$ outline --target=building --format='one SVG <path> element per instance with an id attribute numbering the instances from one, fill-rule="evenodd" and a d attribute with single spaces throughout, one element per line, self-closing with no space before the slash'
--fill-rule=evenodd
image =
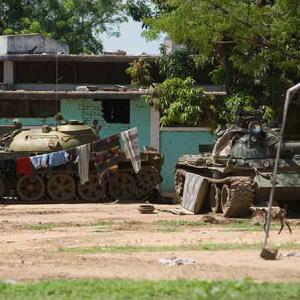
<path id="1" fill-rule="evenodd" d="M 178 156 L 184 153 L 199 153 L 198 144 L 208 144 L 213 141 L 207 128 L 192 128 L 191 132 L 186 128 L 160 129 L 158 112 L 145 103 L 142 97 L 150 91 L 133 88 L 130 84 L 130 79 L 125 71 L 131 62 L 138 60 L 142 56 L 112 55 L 72 55 L 68 53 L 68 47 L 40 35 L 25 35 L 0 37 L 0 125 L 11 124 L 14 118 L 18 118 L 24 126 L 38 126 L 44 124 L 55 125 L 53 117 L 57 112 L 61 112 L 66 119 L 75 119 L 83 121 L 88 124 L 92 124 L 93 120 L 98 120 L 102 128 L 100 134 L 103 137 L 119 133 L 130 128 L 138 126 L 138 130 L 140 146 L 151 146 L 160 150 L 166 157 L 163 172 L 164 181 L 162 185 L 163 191 L 173 192 L 173 174 L 174 166 Z M 154 67 L 152 76 L 158 83 L 161 79 L 156 66 L 157 56 L 143 56 L 142 58 Z M 215 94 L 224 94 L 224 91 L 216 91 Z"/>

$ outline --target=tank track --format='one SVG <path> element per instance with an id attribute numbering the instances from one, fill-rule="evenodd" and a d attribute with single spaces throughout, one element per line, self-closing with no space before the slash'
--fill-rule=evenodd
<path id="1" fill-rule="evenodd" d="M 141 174 L 136 174 L 129 168 L 119 170 L 119 174 L 123 174 L 131 179 L 131 186 L 129 186 L 127 181 L 123 182 L 124 180 L 120 182 L 114 178 L 112 180 L 108 180 L 105 184 L 105 191 L 101 199 L 83 199 L 78 192 L 78 183 L 79 179 L 74 171 L 67 172 L 64 170 L 55 172 L 55 174 L 66 174 L 71 176 L 75 183 L 74 193 L 66 199 L 60 200 L 53 199 L 47 191 L 47 182 L 49 182 L 49 177 L 44 173 L 35 173 L 43 179 L 45 186 L 45 190 L 42 197 L 37 200 L 29 199 L 23 200 L 19 198 L 15 187 L 11 188 L 10 191 L 5 192 L 1 198 L 0 196 L 0 204 L 35 204 L 76 203 L 103 203 L 115 201 L 116 199 L 123 200 L 128 198 L 132 200 L 141 199 L 152 192 L 162 180 L 160 174 L 160 170 L 151 165 L 145 164 L 147 165 L 142 165 Z M 122 197 L 122 192 L 124 193 L 124 191 L 131 197 Z M 114 189 L 114 193 L 110 192 Z M 16 179 L 16 186 L 18 182 Z M 120 187 L 121 191 L 119 191 Z"/>
<path id="2" fill-rule="evenodd" d="M 223 212 L 224 216 L 229 218 L 240 217 L 246 217 L 249 213 L 249 209 L 254 201 L 255 193 L 253 182 L 253 179 L 250 177 L 237 177 L 230 180 L 229 184 L 230 188 L 230 196 L 227 203 L 227 207 L 225 212 Z M 185 179 L 184 178 L 185 169 L 177 169 L 175 173 L 175 193 L 180 203 L 182 199 Z"/>
<path id="3" fill-rule="evenodd" d="M 253 181 L 251 177 L 238 177 L 231 180 L 230 189 L 230 196 L 228 202 L 227 211 L 223 212 L 225 217 L 231 218 L 236 217 L 246 217 L 249 213 L 249 209 L 253 202 L 255 196 L 254 191 Z"/>

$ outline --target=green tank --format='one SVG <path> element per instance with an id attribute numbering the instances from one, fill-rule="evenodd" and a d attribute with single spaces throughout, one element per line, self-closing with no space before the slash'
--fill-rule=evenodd
<path id="1" fill-rule="evenodd" d="M 45 125 L 41 127 L 32 129 L 24 129 L 20 123 L 16 120 L 13 125 L 5 126 L 0 126 L 0 198 L 15 196 L 22 202 L 28 203 L 41 202 L 49 203 L 54 202 L 66 202 L 70 201 L 91 202 L 100 202 L 111 199 L 131 199 L 143 197 L 152 192 L 161 181 L 160 172 L 163 160 L 160 154 L 153 149 L 148 148 L 147 150 L 141 153 L 142 163 L 141 171 L 136 175 L 133 169 L 130 160 L 126 159 L 125 154 L 121 151 L 120 156 L 117 176 L 113 179 L 100 184 L 96 170 L 91 156 L 90 165 L 90 181 L 82 186 L 79 182 L 78 172 L 76 164 L 68 164 L 58 167 L 41 169 L 35 170 L 34 174 L 30 176 L 17 176 L 16 169 L 12 164 L 16 158 L 37 155 L 62 150 L 68 150 L 84 144 L 90 143 L 99 140 L 99 128 L 96 122 L 91 126 L 86 125 L 81 122 L 73 120 L 65 121 L 60 114 L 56 116 L 57 126 L 53 127 Z"/>
<path id="2" fill-rule="evenodd" d="M 227 217 L 243 217 L 248 215 L 250 206 L 266 206 L 272 185 L 273 172 L 278 144 L 280 139 L 280 126 L 275 124 L 271 125 L 261 124 L 261 113 L 258 111 L 251 115 L 240 112 L 239 117 L 236 124 L 230 124 L 216 132 L 217 139 L 211 153 L 202 153 L 198 155 L 182 155 L 177 162 L 175 173 L 175 189 L 178 198 L 181 202 L 183 196 L 186 172 L 197 174 L 204 178 L 201 195 L 200 204 L 202 211 L 208 208 L 213 212 L 222 214 Z M 287 122 L 284 131 L 276 180 L 274 204 L 282 206 L 295 203 L 300 198 L 300 117 L 300 99 L 295 96 L 289 108 Z"/>

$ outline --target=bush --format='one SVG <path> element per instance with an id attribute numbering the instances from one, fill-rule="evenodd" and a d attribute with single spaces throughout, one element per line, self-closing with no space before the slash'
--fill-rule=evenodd
<path id="1" fill-rule="evenodd" d="M 212 95 L 207 95 L 201 87 L 197 87 L 194 80 L 190 77 L 184 79 L 176 78 L 168 79 L 154 88 L 154 91 L 152 95 L 146 97 L 146 101 L 160 112 L 161 116 L 161 126 L 202 126 L 215 127 L 215 120 L 216 114 L 215 103 L 215 99 Z"/>

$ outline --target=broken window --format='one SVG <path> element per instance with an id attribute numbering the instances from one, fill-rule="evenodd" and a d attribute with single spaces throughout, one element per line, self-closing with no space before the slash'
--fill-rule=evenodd
<path id="1" fill-rule="evenodd" d="M 103 116 L 106 122 L 109 123 L 120 123 L 129 124 L 130 122 L 130 100 L 128 99 L 104 99 L 106 100 L 102 100 L 102 106 Z"/>
<path id="2" fill-rule="evenodd" d="M 56 102 L 57 101 L 34 100 L 30 101 L 31 100 L 0 100 L 0 117 L 3 118 L 42 118 L 53 117 L 60 109 L 60 101 Z"/>

